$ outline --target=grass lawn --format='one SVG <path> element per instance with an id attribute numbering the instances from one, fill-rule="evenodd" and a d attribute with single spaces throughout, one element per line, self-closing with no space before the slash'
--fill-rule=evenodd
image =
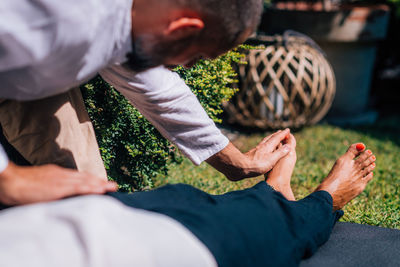
<path id="1" fill-rule="evenodd" d="M 320 125 L 309 127 L 295 133 L 297 141 L 297 155 L 298 159 L 292 179 L 292 185 L 296 198 L 302 198 L 312 191 L 327 174 L 337 157 L 341 155 L 352 142 L 364 142 L 375 154 L 377 158 L 373 180 L 362 194 L 345 207 L 345 215 L 341 220 L 400 229 L 400 117 L 394 117 L 390 118 L 383 118 L 373 126 L 353 128 L 341 128 L 329 125 Z M 159 176 L 156 180 L 156 187 L 168 183 L 187 183 L 212 194 L 219 194 L 234 190 L 246 188 L 262 180 L 261 177 L 234 183 L 229 181 L 223 176 L 205 163 L 197 167 L 192 164 L 189 160 L 185 159 L 181 165 L 171 165 L 168 176 Z M 246 151 L 255 146 L 267 133 L 255 133 L 248 135 L 238 135 L 233 141 L 242 151 Z"/>

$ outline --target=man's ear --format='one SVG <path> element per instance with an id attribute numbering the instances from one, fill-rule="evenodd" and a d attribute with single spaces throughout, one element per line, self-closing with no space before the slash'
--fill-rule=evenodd
<path id="1" fill-rule="evenodd" d="M 197 34 L 199 32 L 204 28 L 204 23 L 201 19 L 197 18 L 189 17 L 182 17 L 170 22 L 170 23 L 167 28 L 164 32 L 165 35 L 173 36 L 176 38 L 182 38 Z"/>

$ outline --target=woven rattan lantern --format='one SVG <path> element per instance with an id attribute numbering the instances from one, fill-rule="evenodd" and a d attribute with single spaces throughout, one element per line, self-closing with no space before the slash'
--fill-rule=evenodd
<path id="1" fill-rule="evenodd" d="M 239 91 L 230 102 L 225 105 L 228 116 L 228 122 L 263 129 L 273 129 L 290 127 L 296 128 L 317 123 L 328 111 L 332 103 L 335 92 L 335 78 L 332 68 L 319 48 L 310 40 L 302 36 L 289 36 L 284 38 L 279 37 L 260 37 L 256 39 L 266 44 L 265 48 L 248 51 L 246 59 L 248 64 L 238 66 L 239 78 Z"/>

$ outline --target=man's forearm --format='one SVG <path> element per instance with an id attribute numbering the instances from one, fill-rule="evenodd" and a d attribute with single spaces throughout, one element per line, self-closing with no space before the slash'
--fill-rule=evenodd
<path id="1" fill-rule="evenodd" d="M 161 67 L 149 70 L 138 74 L 132 73 L 121 66 L 116 65 L 101 72 L 102 77 L 111 84 L 129 100 L 159 131 L 162 135 L 176 145 L 194 164 L 198 165 L 203 161 L 222 149 L 227 146 L 229 141 L 220 131 L 208 116 L 196 97 L 189 88 L 179 76 L 179 75 Z"/>

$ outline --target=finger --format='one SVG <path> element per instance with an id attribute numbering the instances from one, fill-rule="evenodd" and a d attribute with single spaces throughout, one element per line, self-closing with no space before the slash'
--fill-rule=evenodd
<path id="1" fill-rule="evenodd" d="M 294 137 L 293 135 L 289 133 L 279 144 L 277 147 L 277 149 L 281 147 L 282 145 L 286 144 L 290 144 L 290 145 L 295 147 L 296 146 L 296 142 Z"/>
<path id="2" fill-rule="evenodd" d="M 99 194 L 103 194 L 107 192 L 113 192 L 117 191 L 118 187 L 118 185 L 116 182 L 110 181 L 105 181 L 103 184 L 99 185 L 91 185 L 91 187 L 89 189 L 88 193 Z"/>
<path id="3" fill-rule="evenodd" d="M 278 144 L 289 137 L 290 131 L 289 129 L 285 129 L 285 130 L 278 133 L 277 133 L 269 139 L 267 143 L 274 148 L 278 146 Z"/>
<path id="4" fill-rule="evenodd" d="M 280 142 L 277 147 L 274 149 L 276 150 L 283 146 L 282 142 L 281 144 Z"/>
<path id="5" fill-rule="evenodd" d="M 278 131 L 264 138 L 260 143 L 265 143 L 271 138 L 277 134 L 281 132 L 281 130 L 278 130 Z"/>
<path id="6" fill-rule="evenodd" d="M 104 187 L 97 186 L 84 184 L 82 184 L 76 187 L 76 194 L 82 195 L 87 194 L 103 194 L 106 192 Z"/>
<path id="7" fill-rule="evenodd" d="M 84 180 L 90 180 L 103 181 L 107 181 L 104 178 L 97 176 L 85 171 L 74 171 L 75 175 L 76 178 Z"/>
<path id="8" fill-rule="evenodd" d="M 108 192 L 113 192 L 117 191 L 118 187 L 118 185 L 116 182 L 112 181 L 99 180 L 98 178 L 92 178 L 92 179 L 85 181 L 81 180 L 81 184 L 90 186 L 93 190 L 98 190 L 100 193 L 101 191 Z"/>
<path id="9" fill-rule="evenodd" d="M 118 185 L 117 183 L 112 181 L 108 181 L 106 187 L 106 191 L 109 192 L 116 192 L 118 189 Z"/>
<path id="10" fill-rule="evenodd" d="M 60 193 L 62 197 L 77 195 L 96 194 L 103 194 L 107 192 L 115 192 L 118 188 L 117 183 L 110 181 L 106 181 L 96 178 L 89 179 L 76 179 L 64 180 L 65 182 L 59 185 L 57 189 Z"/>
<path id="11" fill-rule="evenodd" d="M 118 187 L 116 183 L 111 181 L 108 181 L 104 179 L 86 172 L 78 172 L 74 177 L 74 179 L 68 179 L 64 180 L 64 184 L 65 183 L 86 184 L 95 187 L 101 187 L 106 189 L 106 191 L 116 191 Z"/>
<path id="12" fill-rule="evenodd" d="M 288 144 L 286 144 L 280 147 L 280 148 L 276 150 L 272 153 L 270 155 L 268 158 L 271 164 L 270 168 L 274 167 L 279 160 L 287 155 L 290 151 L 290 145 Z M 269 171 L 268 169 L 267 171 Z"/>
<path id="13" fill-rule="evenodd" d="M 103 186 L 99 186 L 87 184 L 80 184 L 74 186 L 69 193 L 70 196 L 74 195 L 78 195 L 97 194 L 102 194 L 106 193 L 106 188 Z"/>

